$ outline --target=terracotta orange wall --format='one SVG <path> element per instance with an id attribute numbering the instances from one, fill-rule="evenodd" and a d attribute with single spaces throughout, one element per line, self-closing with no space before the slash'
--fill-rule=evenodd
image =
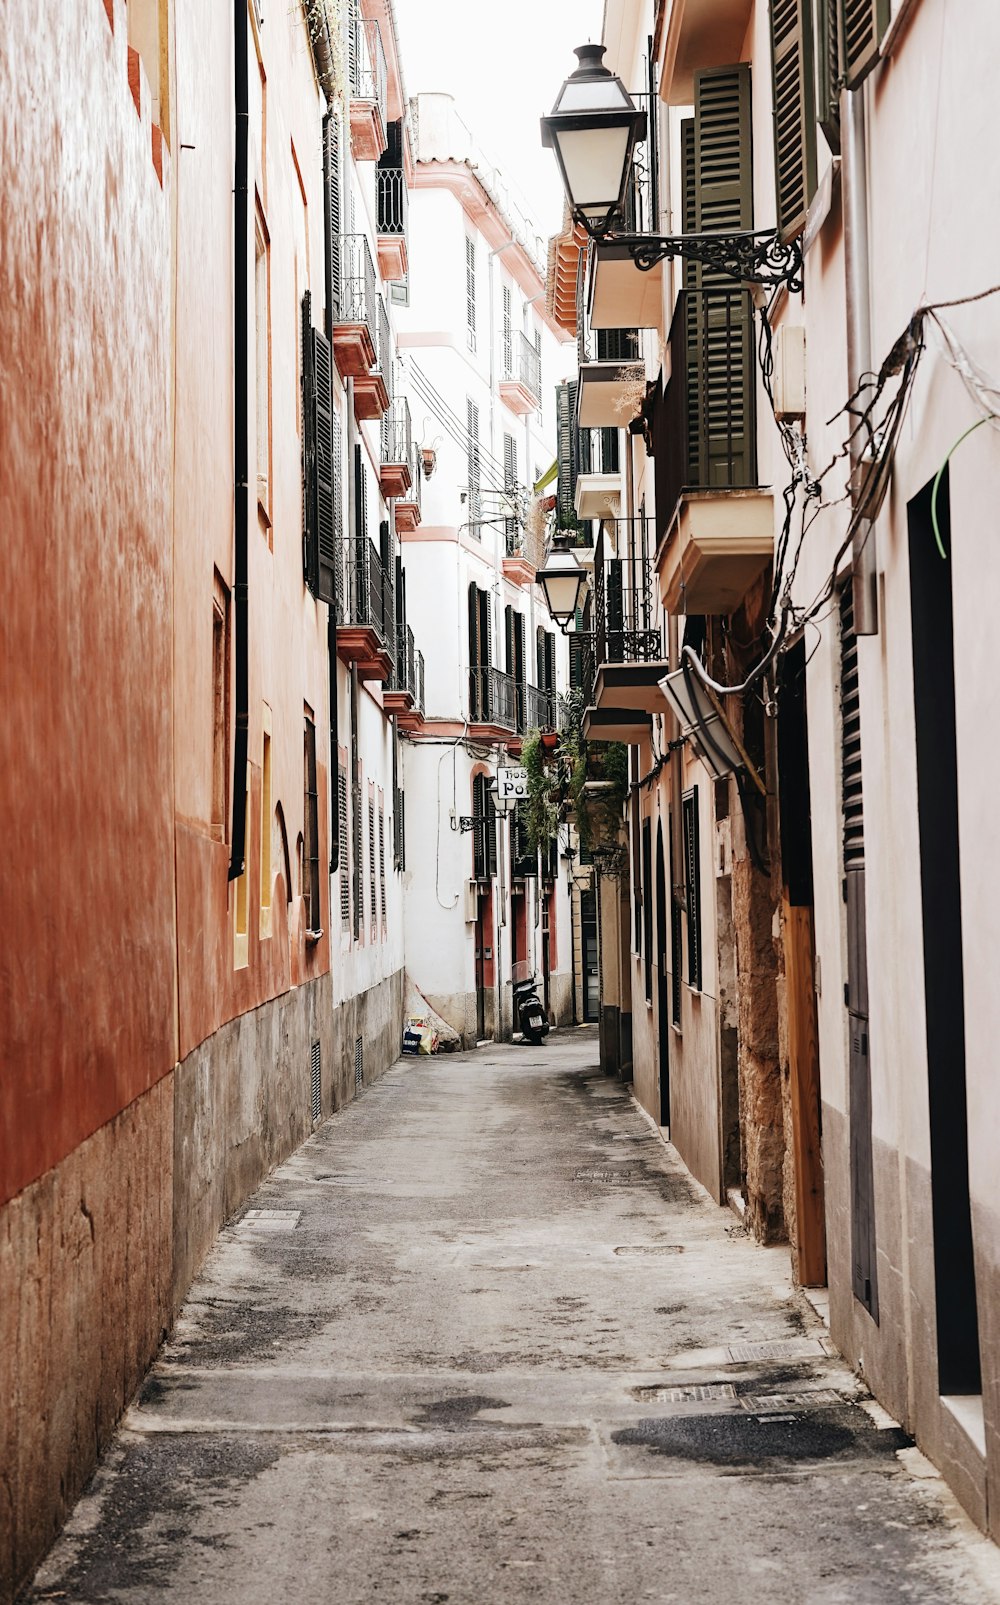
<path id="1" fill-rule="evenodd" d="M 0 214 L 0 707 L 0 771 L 4 778 L 6 863 L 0 881 L 0 1201 L 11 1196 L 52 1166 L 168 1071 L 175 1059 L 171 705 L 171 545 L 169 519 L 170 159 L 162 151 L 164 190 L 154 170 L 148 111 L 139 117 L 129 86 L 123 7 L 113 33 L 104 0 L 78 0 L 68 33 L 63 8 L 6 0 L 0 67 L 0 122 L 4 199 Z"/>

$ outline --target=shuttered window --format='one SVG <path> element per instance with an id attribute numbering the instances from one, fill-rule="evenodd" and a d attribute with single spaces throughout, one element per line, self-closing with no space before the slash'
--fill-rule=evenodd
<path id="1" fill-rule="evenodd" d="M 361 937 L 364 916 L 363 909 L 364 893 L 363 862 L 362 792 L 360 774 L 355 761 L 352 789 L 352 800 L 353 920 L 352 927 L 354 940 L 358 941 Z"/>
<path id="2" fill-rule="evenodd" d="M 474 238 L 466 234 L 465 240 L 466 291 L 467 305 L 467 341 L 468 347 L 473 353 L 476 349 L 476 248 Z"/>
<path id="3" fill-rule="evenodd" d="M 652 1002 L 652 952 L 653 930 L 651 821 L 647 818 L 642 823 L 642 934 L 644 985 L 644 992 L 647 1002 Z"/>
<path id="4" fill-rule="evenodd" d="M 492 685 L 489 671 L 492 660 L 492 626 L 490 593 L 471 583 L 468 590 L 469 640 L 470 719 L 475 722 L 488 722 L 492 713 Z"/>
<path id="5" fill-rule="evenodd" d="M 354 452 L 355 476 L 355 535 L 359 540 L 368 536 L 368 474 L 361 445 L 355 445 Z"/>
<path id="6" fill-rule="evenodd" d="M 341 240 L 342 232 L 341 194 L 340 125 L 338 115 L 331 111 L 324 119 L 323 126 L 325 256 L 328 321 L 328 332 L 340 321 L 342 269 L 341 264 Z"/>
<path id="7" fill-rule="evenodd" d="M 577 470 L 577 433 L 575 420 L 577 391 L 576 381 L 557 386 L 557 452 L 558 472 L 557 497 L 560 523 L 570 523 L 575 521 L 575 494 Z"/>
<path id="8" fill-rule="evenodd" d="M 517 487 L 517 445 L 515 437 L 506 431 L 503 436 L 504 452 L 504 488 L 506 496 L 513 502 Z M 516 535 L 518 524 L 516 513 L 510 512 L 505 517 L 505 534 L 512 539 Z"/>
<path id="9" fill-rule="evenodd" d="M 346 844 L 348 839 L 348 783 L 346 766 L 338 763 L 338 805 L 339 839 Z M 340 868 L 340 911 L 342 928 L 347 929 L 350 924 L 350 892 L 349 873 L 345 857 Z"/>
<path id="10" fill-rule="evenodd" d="M 679 1028 L 681 1024 L 682 977 L 682 910 L 678 895 L 673 822 L 671 818 L 669 855 L 670 879 L 671 973 L 671 1017 L 673 1025 Z"/>
<path id="11" fill-rule="evenodd" d="M 319 933 L 322 929 L 321 900 L 321 883 L 319 863 L 319 830 L 315 723 L 306 717 L 304 731 L 304 835 L 305 889 L 307 928 L 311 933 Z"/>
<path id="12" fill-rule="evenodd" d="M 481 461 L 479 427 L 479 406 L 467 397 L 467 472 L 469 515 L 469 522 L 476 525 L 481 519 L 481 500 L 480 496 L 481 476 Z"/>
<path id="13" fill-rule="evenodd" d="M 839 94 L 841 71 L 840 25 L 841 17 L 841 0 L 814 0 L 814 44 L 816 100 L 816 119 L 823 131 L 831 151 L 837 154 L 840 150 L 840 119 Z"/>
<path id="14" fill-rule="evenodd" d="M 699 992 L 702 988 L 702 949 L 698 799 L 698 788 L 694 787 L 682 799 L 683 838 L 688 945 L 687 979 L 690 986 Z"/>
<path id="15" fill-rule="evenodd" d="M 510 287 L 504 283 L 502 290 L 502 340 L 503 370 L 505 378 L 510 378 L 513 374 L 513 332 L 512 309 L 512 295 Z"/>
<path id="16" fill-rule="evenodd" d="M 373 801 L 369 798 L 368 807 L 369 878 L 370 912 L 370 931 L 372 942 L 378 938 L 378 912 L 376 868 L 375 807 Z"/>
<path id="17" fill-rule="evenodd" d="M 842 0 L 843 55 L 845 79 L 848 88 L 856 88 L 878 62 L 881 42 L 890 20 L 890 0 Z"/>
<path id="18" fill-rule="evenodd" d="M 474 877 L 478 880 L 493 878 L 497 871 L 496 815 L 492 795 L 489 791 L 489 777 L 483 774 L 475 776 L 472 783 L 473 799 L 473 818 L 475 822 L 473 832 Z"/>
<path id="19" fill-rule="evenodd" d="M 302 301 L 303 508 L 303 564 L 306 584 L 314 596 L 336 608 L 342 589 L 342 457 L 340 424 L 333 411 L 331 346 L 323 334 L 312 326 L 312 295 L 307 290 Z"/>
<path id="20" fill-rule="evenodd" d="M 808 0 L 772 0 L 770 13 L 773 81 L 777 218 L 780 237 L 787 241 L 801 233 L 816 185 L 816 161 L 811 29 Z"/>

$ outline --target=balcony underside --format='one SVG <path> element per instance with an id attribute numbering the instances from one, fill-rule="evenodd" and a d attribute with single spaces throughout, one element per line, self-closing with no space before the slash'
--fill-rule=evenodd
<path id="1" fill-rule="evenodd" d="M 741 59 L 744 42 L 752 8 L 751 0 L 674 0 L 667 32 L 664 69 L 661 92 L 672 105 L 690 105 L 693 101 L 693 78 L 695 70 L 724 66 Z"/>
<path id="2" fill-rule="evenodd" d="M 620 510 L 622 495 L 622 481 L 620 472 L 610 473 L 580 473 L 577 477 L 575 492 L 575 508 L 577 517 L 583 520 L 616 517 Z"/>
<path id="3" fill-rule="evenodd" d="M 512 583 L 522 587 L 532 584 L 535 579 L 536 565 L 520 553 L 502 558 L 502 568 L 504 577 Z"/>
<path id="4" fill-rule="evenodd" d="M 588 706 L 583 715 L 582 732 L 586 741 L 622 742 L 628 745 L 638 745 L 642 740 L 651 738 L 652 720 L 650 714 L 624 709 L 600 709 Z"/>
<path id="5" fill-rule="evenodd" d="M 416 501 L 410 500 L 396 501 L 395 512 L 396 533 L 402 535 L 414 533 L 420 524 L 421 519 L 420 506 Z"/>
<path id="6" fill-rule="evenodd" d="M 521 744 L 521 735 L 501 723 L 470 721 L 468 725 L 468 739 L 473 742 L 488 745 L 501 745 L 519 753 Z"/>
<path id="7" fill-rule="evenodd" d="M 337 654 L 346 665 L 357 664 L 359 679 L 386 682 L 390 677 L 393 668 L 391 654 L 375 629 L 370 626 L 354 624 L 339 624 L 337 630 Z"/>
<path id="8" fill-rule="evenodd" d="M 425 725 L 425 716 L 423 710 L 417 706 L 412 704 L 407 710 L 396 714 L 397 729 L 411 733 L 419 732 Z"/>
<path id="9" fill-rule="evenodd" d="M 402 688 L 386 689 L 383 694 L 383 706 L 386 712 L 399 716 L 406 716 L 414 706 L 415 702 L 414 694 L 408 689 Z"/>
<path id="10" fill-rule="evenodd" d="M 350 129 L 352 153 L 356 162 L 378 161 L 387 148 L 386 131 L 381 109 L 375 100 L 352 99 L 350 105 Z"/>
<path id="11" fill-rule="evenodd" d="M 412 481 L 409 464 L 405 462 L 396 462 L 392 463 L 382 463 L 380 467 L 380 490 L 385 499 L 393 498 L 398 499 L 404 497 L 411 487 Z"/>
<path id="12" fill-rule="evenodd" d="M 580 364 L 578 379 L 577 418 L 578 428 L 625 428 L 639 412 L 645 389 L 645 365 L 639 361 L 604 360 Z"/>
<path id="13" fill-rule="evenodd" d="M 367 376 L 376 361 L 375 343 L 366 323 L 344 324 L 335 324 L 333 331 L 333 349 L 335 362 L 342 379 Z"/>
<path id="14" fill-rule="evenodd" d="M 397 282 L 406 279 L 408 262 L 406 240 L 402 233 L 385 234 L 379 233 L 377 240 L 377 252 L 380 277 L 386 282 Z"/>
<path id="15" fill-rule="evenodd" d="M 662 330 L 664 314 L 663 303 L 663 263 L 658 264 L 649 271 L 640 271 L 624 246 L 605 244 L 595 246 L 591 274 L 589 322 L 592 330 L 609 330 L 646 328 Z"/>
<path id="16" fill-rule="evenodd" d="M 663 695 L 659 688 L 659 682 L 669 670 L 667 661 L 606 663 L 598 667 L 593 696 L 593 710 L 600 714 L 620 714 L 630 718 L 634 715 L 662 712 Z"/>
<path id="17" fill-rule="evenodd" d="M 356 376 L 354 386 L 354 408 L 356 418 L 360 420 L 379 420 L 387 410 L 391 400 L 384 376 L 378 371 L 369 374 Z"/>
<path id="18" fill-rule="evenodd" d="M 773 558 L 774 528 L 773 498 L 770 492 L 758 489 L 720 489 L 682 492 L 670 526 L 655 558 L 663 605 L 668 612 L 727 616 L 738 609 L 752 584 L 764 571 Z"/>
<path id="19" fill-rule="evenodd" d="M 526 415 L 535 411 L 539 403 L 528 387 L 518 380 L 508 379 L 499 383 L 500 398 L 509 410 L 520 416 Z"/>

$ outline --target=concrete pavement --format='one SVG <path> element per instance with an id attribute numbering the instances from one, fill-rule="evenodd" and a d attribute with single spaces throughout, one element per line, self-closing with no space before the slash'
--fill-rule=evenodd
<path id="1" fill-rule="evenodd" d="M 755 1248 L 729 1213 L 712 1206 L 619 1085 L 599 1074 L 592 1031 L 557 1034 L 542 1048 L 503 1047 L 398 1065 L 277 1170 L 218 1242 L 121 1433 L 28 1596 L 31 1601 L 329 1602 L 333 1605 L 609 1605 L 633 1601 L 757 1605 L 981 1605 L 1000 1600 L 1000 1553 L 970 1527 L 936 1474 L 836 1357 L 808 1303 L 789 1286 L 787 1251 Z"/>

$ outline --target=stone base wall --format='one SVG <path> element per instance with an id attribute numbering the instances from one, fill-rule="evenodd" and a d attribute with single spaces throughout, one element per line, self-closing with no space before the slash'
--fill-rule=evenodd
<path id="1" fill-rule="evenodd" d="M 9 1605 L 57 1535 L 171 1326 L 173 1317 L 218 1232 L 272 1168 L 290 1154 L 311 1132 L 311 1046 L 320 1042 L 322 1119 L 355 1096 L 355 1042 L 362 1037 L 364 1084 L 375 1081 L 400 1055 L 404 995 L 401 970 L 364 994 L 333 1007 L 330 975 L 301 986 L 222 1027 L 147 1093 L 0 1210 L 0 1605 Z"/>

